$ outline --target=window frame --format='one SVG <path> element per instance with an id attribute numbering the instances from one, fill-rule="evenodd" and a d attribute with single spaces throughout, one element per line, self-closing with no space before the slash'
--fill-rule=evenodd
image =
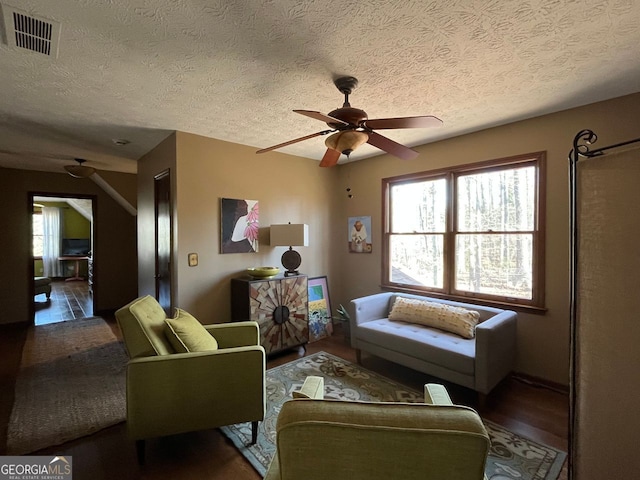
<path id="1" fill-rule="evenodd" d="M 545 311 L 545 248 L 546 226 L 546 152 L 543 151 L 508 157 L 390 177 L 382 179 L 382 225 L 383 229 L 382 268 L 381 276 L 383 289 L 458 300 L 469 303 L 479 303 L 540 313 Z M 457 290 L 455 286 L 456 252 L 456 235 L 470 233 L 459 231 L 457 223 L 458 206 L 456 200 L 457 179 L 464 175 L 485 173 L 520 167 L 534 165 L 536 185 L 534 203 L 534 220 L 533 231 L 512 232 L 532 234 L 532 299 L 526 299 Z M 390 257 L 391 237 L 395 234 L 391 230 L 391 190 L 393 186 L 437 179 L 444 177 L 447 183 L 446 192 L 446 220 L 443 250 L 443 289 L 392 282 L 390 277 L 391 267 Z M 471 232 L 477 234 L 483 232 Z"/>

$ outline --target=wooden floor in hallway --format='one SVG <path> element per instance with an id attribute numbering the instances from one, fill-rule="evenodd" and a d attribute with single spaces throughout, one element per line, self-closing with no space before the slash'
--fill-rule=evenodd
<path id="1" fill-rule="evenodd" d="M 89 317 L 93 316 L 93 299 L 89 289 L 87 281 L 66 281 L 62 279 L 52 281 L 52 290 L 50 298 L 48 302 L 45 294 L 36 295 L 34 298 L 35 306 L 35 325 L 41 325 Z"/>

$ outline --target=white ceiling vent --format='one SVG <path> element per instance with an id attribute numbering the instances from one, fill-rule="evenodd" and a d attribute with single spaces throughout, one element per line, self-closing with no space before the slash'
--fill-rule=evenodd
<path id="1" fill-rule="evenodd" d="M 4 23 L 5 41 L 9 46 L 28 50 L 56 58 L 58 55 L 58 48 L 61 26 L 59 22 L 29 14 L 29 13 L 19 10 L 9 5 L 1 4 Z"/>

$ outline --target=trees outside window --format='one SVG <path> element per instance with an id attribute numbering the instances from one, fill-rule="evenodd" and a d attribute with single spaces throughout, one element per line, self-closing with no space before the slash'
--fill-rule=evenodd
<path id="1" fill-rule="evenodd" d="M 506 304 L 544 308 L 544 206 L 544 152 L 442 170 L 407 175 L 383 180 L 385 232 L 384 245 L 383 285 L 395 289 L 422 292 L 450 297 L 475 298 Z"/>

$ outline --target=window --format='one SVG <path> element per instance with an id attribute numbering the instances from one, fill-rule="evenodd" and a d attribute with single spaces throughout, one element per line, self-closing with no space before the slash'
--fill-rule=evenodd
<path id="1" fill-rule="evenodd" d="M 384 211 L 385 224 L 384 245 L 383 285 L 390 288 L 468 299 L 476 298 L 495 303 L 544 308 L 544 260 L 543 183 L 545 154 L 541 152 L 533 154 L 460 167 L 383 179 Z"/>
<path id="2" fill-rule="evenodd" d="M 43 216 L 41 211 L 33 212 L 32 217 L 33 246 L 33 256 L 38 258 L 43 256 L 43 241 L 44 237 Z"/>

